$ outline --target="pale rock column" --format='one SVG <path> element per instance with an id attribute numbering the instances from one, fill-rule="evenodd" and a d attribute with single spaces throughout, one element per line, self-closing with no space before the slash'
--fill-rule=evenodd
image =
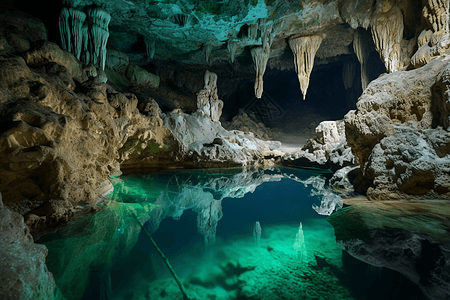
<path id="1" fill-rule="evenodd" d="M 210 72 L 207 70 L 204 77 L 204 88 L 200 90 L 197 94 L 197 112 L 203 115 L 208 116 L 211 120 L 215 122 L 219 122 L 220 117 L 222 113 L 223 103 L 218 97 L 217 92 L 217 74 Z"/>
<path id="2" fill-rule="evenodd" d="M 305 100 L 307 91 L 309 84 L 310 75 L 313 68 L 315 55 L 320 46 L 324 36 L 318 35 L 315 36 L 306 36 L 295 38 L 289 40 L 289 45 L 294 55 L 294 62 L 300 85 L 301 90 L 303 95 L 303 100 Z"/>
<path id="3" fill-rule="evenodd" d="M 361 66 L 361 80 L 362 86 L 363 92 L 370 82 L 368 74 L 368 62 L 371 50 L 373 43 L 370 34 L 366 29 L 359 28 L 355 31 L 353 43 L 353 48 L 356 55 Z"/>
<path id="4" fill-rule="evenodd" d="M 399 70 L 402 68 L 401 57 L 401 48 L 400 44 L 402 40 L 404 27 L 403 20 L 403 15 L 399 7 L 393 4 L 394 0 L 377 0 L 377 12 L 372 16 L 371 23 L 371 31 L 375 47 L 379 54 L 381 59 L 385 65 L 387 73 L 391 73 Z"/>

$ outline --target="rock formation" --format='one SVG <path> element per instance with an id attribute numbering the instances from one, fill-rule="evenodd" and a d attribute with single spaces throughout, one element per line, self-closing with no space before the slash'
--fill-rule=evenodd
<path id="1" fill-rule="evenodd" d="M 48 270 L 45 262 L 48 252 L 47 247 L 43 245 L 34 243 L 28 227 L 24 222 L 22 215 L 11 211 L 3 205 L 1 193 L 0 196 L 0 270 L 0 297 L 3 299 L 52 299 L 58 295 L 59 291 L 55 283 L 53 276 Z"/>
<path id="2" fill-rule="evenodd" d="M 387 0 L 377 0 L 377 10 L 371 20 L 371 30 L 376 49 L 379 52 L 380 56 L 386 67 L 386 71 L 390 73 L 400 70 L 403 67 L 401 59 L 401 46 L 400 46 L 403 36 L 403 31 L 404 27 L 403 20 L 403 15 L 399 7 L 392 3 L 395 1 Z"/>
<path id="3" fill-rule="evenodd" d="M 204 88 L 197 93 L 197 112 L 201 114 L 205 115 L 215 122 L 219 122 L 220 117 L 222 113 L 223 103 L 218 97 L 217 92 L 217 74 L 210 72 L 207 70 L 204 76 Z"/>
<path id="4" fill-rule="evenodd" d="M 370 81 L 368 73 L 369 72 L 368 68 L 369 68 L 368 62 L 371 50 L 373 43 L 370 33 L 366 30 L 359 28 L 354 32 L 353 48 L 355 53 L 361 66 L 361 78 L 362 88 L 364 91 Z"/>
<path id="5" fill-rule="evenodd" d="M 357 104 L 357 111 L 350 111 L 345 118 L 345 122 L 347 141 L 353 152 L 358 158 L 365 178 L 371 182 L 371 186 L 366 193 L 371 199 L 409 199 L 417 197 L 435 199 L 449 198 L 450 194 L 449 158 L 448 107 L 447 101 L 448 95 L 448 56 L 443 56 L 432 61 L 422 68 L 406 72 L 398 72 L 381 77 L 371 83 L 360 98 Z"/>
<path id="6" fill-rule="evenodd" d="M 448 1 L 434 0 L 429 0 L 424 7 L 422 13 L 422 18 L 426 28 L 421 32 L 418 38 L 418 48 L 419 48 L 410 61 L 414 67 L 418 68 L 430 62 L 432 58 L 440 55 L 446 52 L 450 47 L 450 41 L 448 25 L 449 23 L 449 5 Z"/>
<path id="7" fill-rule="evenodd" d="M 294 60 L 295 68 L 298 78 L 303 96 L 303 100 L 305 100 L 307 91 L 309 84 L 309 80 L 312 70 L 314 63 L 315 54 L 319 48 L 323 38 L 322 36 L 307 36 L 303 37 L 294 38 L 289 40 L 289 45 L 294 55 Z"/>
<path id="8" fill-rule="evenodd" d="M 110 14 L 104 10 L 98 7 L 90 7 L 86 9 L 86 13 L 71 7 L 64 7 L 61 11 L 59 19 L 59 24 L 62 48 L 74 54 L 77 59 L 82 61 L 86 64 L 90 63 L 104 70 L 106 59 L 106 45 L 109 35 L 108 25 L 111 19 Z"/>

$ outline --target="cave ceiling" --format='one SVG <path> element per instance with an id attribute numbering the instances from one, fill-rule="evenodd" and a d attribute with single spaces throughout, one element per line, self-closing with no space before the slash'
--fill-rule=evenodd
<path id="1" fill-rule="evenodd" d="M 155 0 L 151 1 L 135 0 L 64 0 L 62 4 L 81 10 L 89 6 L 100 6 L 112 15 L 109 27 L 110 34 L 107 47 L 127 53 L 134 62 L 142 64 L 147 61 L 146 47 L 154 47 L 154 59 L 189 63 L 206 64 L 206 52 L 211 51 L 209 63 L 219 60 L 230 60 L 229 42 L 235 44 L 236 57 L 244 55 L 249 56 L 250 48 L 261 45 L 264 32 L 269 29 L 272 43 L 270 57 L 280 57 L 289 48 L 287 40 L 292 37 L 320 34 L 325 38 L 316 56 L 321 59 L 352 53 L 351 46 L 354 29 L 358 27 L 367 27 L 375 6 L 375 0 L 350 1 L 332 0 L 309 1 L 291 0 Z M 250 32 L 256 28 L 256 37 Z"/>

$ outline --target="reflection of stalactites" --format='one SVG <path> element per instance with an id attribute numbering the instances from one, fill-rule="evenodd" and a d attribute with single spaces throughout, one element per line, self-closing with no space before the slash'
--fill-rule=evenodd
<path id="1" fill-rule="evenodd" d="M 379 4 L 379 12 L 374 15 L 371 20 L 371 32 L 376 49 L 380 55 L 381 59 L 385 65 L 387 73 L 391 73 L 400 70 L 402 66 L 401 59 L 401 48 L 400 44 L 402 40 L 404 27 L 403 20 L 403 15 L 400 9 L 396 6 L 389 5 L 383 6 L 386 1 L 378 1 L 383 4 Z"/>
<path id="2" fill-rule="evenodd" d="M 253 237 L 255 241 L 255 243 L 259 244 L 260 243 L 262 230 L 261 226 L 259 222 L 260 221 L 256 221 L 255 225 L 253 229 Z"/>
<path id="3" fill-rule="evenodd" d="M 198 212 L 197 221 L 197 226 L 198 230 L 204 237 L 205 245 L 208 246 L 212 245 L 215 241 L 216 233 L 216 229 L 218 222 L 223 216 L 221 204 L 221 200 L 214 200 L 210 202 L 209 201 L 208 205 Z"/>
<path id="4" fill-rule="evenodd" d="M 302 227 L 302 223 L 300 221 L 300 225 L 293 245 L 293 250 L 299 263 L 302 265 L 306 259 L 306 254 L 307 256 L 303 231 Z"/>
<path id="5" fill-rule="evenodd" d="M 371 50 L 373 46 L 373 42 L 369 32 L 366 29 L 359 28 L 355 31 L 353 43 L 353 48 L 356 55 L 361 66 L 361 76 L 362 90 L 364 91 L 368 85 L 370 80 L 368 74 L 369 70 L 368 69 L 368 62 Z"/>
<path id="6" fill-rule="evenodd" d="M 318 36 L 307 36 L 295 38 L 289 40 L 289 45 L 294 55 L 294 62 L 300 85 L 301 90 L 303 95 L 303 100 L 305 100 L 307 91 L 309 84 L 309 79 L 313 68 L 315 55 L 320 46 L 323 39 L 323 36 L 316 35 Z"/>

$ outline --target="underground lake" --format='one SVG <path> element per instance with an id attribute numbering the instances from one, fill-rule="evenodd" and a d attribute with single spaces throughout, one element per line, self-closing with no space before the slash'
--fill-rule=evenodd
<path id="1" fill-rule="evenodd" d="M 114 190 L 105 200 L 105 208 L 96 213 L 82 217 L 56 232 L 41 237 L 37 242 L 47 245 L 49 252 L 46 263 L 64 297 L 68 299 L 183 299 L 181 291 L 169 269 L 152 244 L 149 234 L 167 259 L 182 284 L 189 299 L 425 299 L 419 288 L 400 274 L 385 268 L 370 266 L 350 256 L 337 244 L 334 227 L 326 220 L 331 213 L 343 207 L 342 197 L 328 186 L 330 174 L 323 171 L 305 169 L 274 168 L 264 169 L 179 170 L 161 173 L 124 175 L 112 179 Z"/>

